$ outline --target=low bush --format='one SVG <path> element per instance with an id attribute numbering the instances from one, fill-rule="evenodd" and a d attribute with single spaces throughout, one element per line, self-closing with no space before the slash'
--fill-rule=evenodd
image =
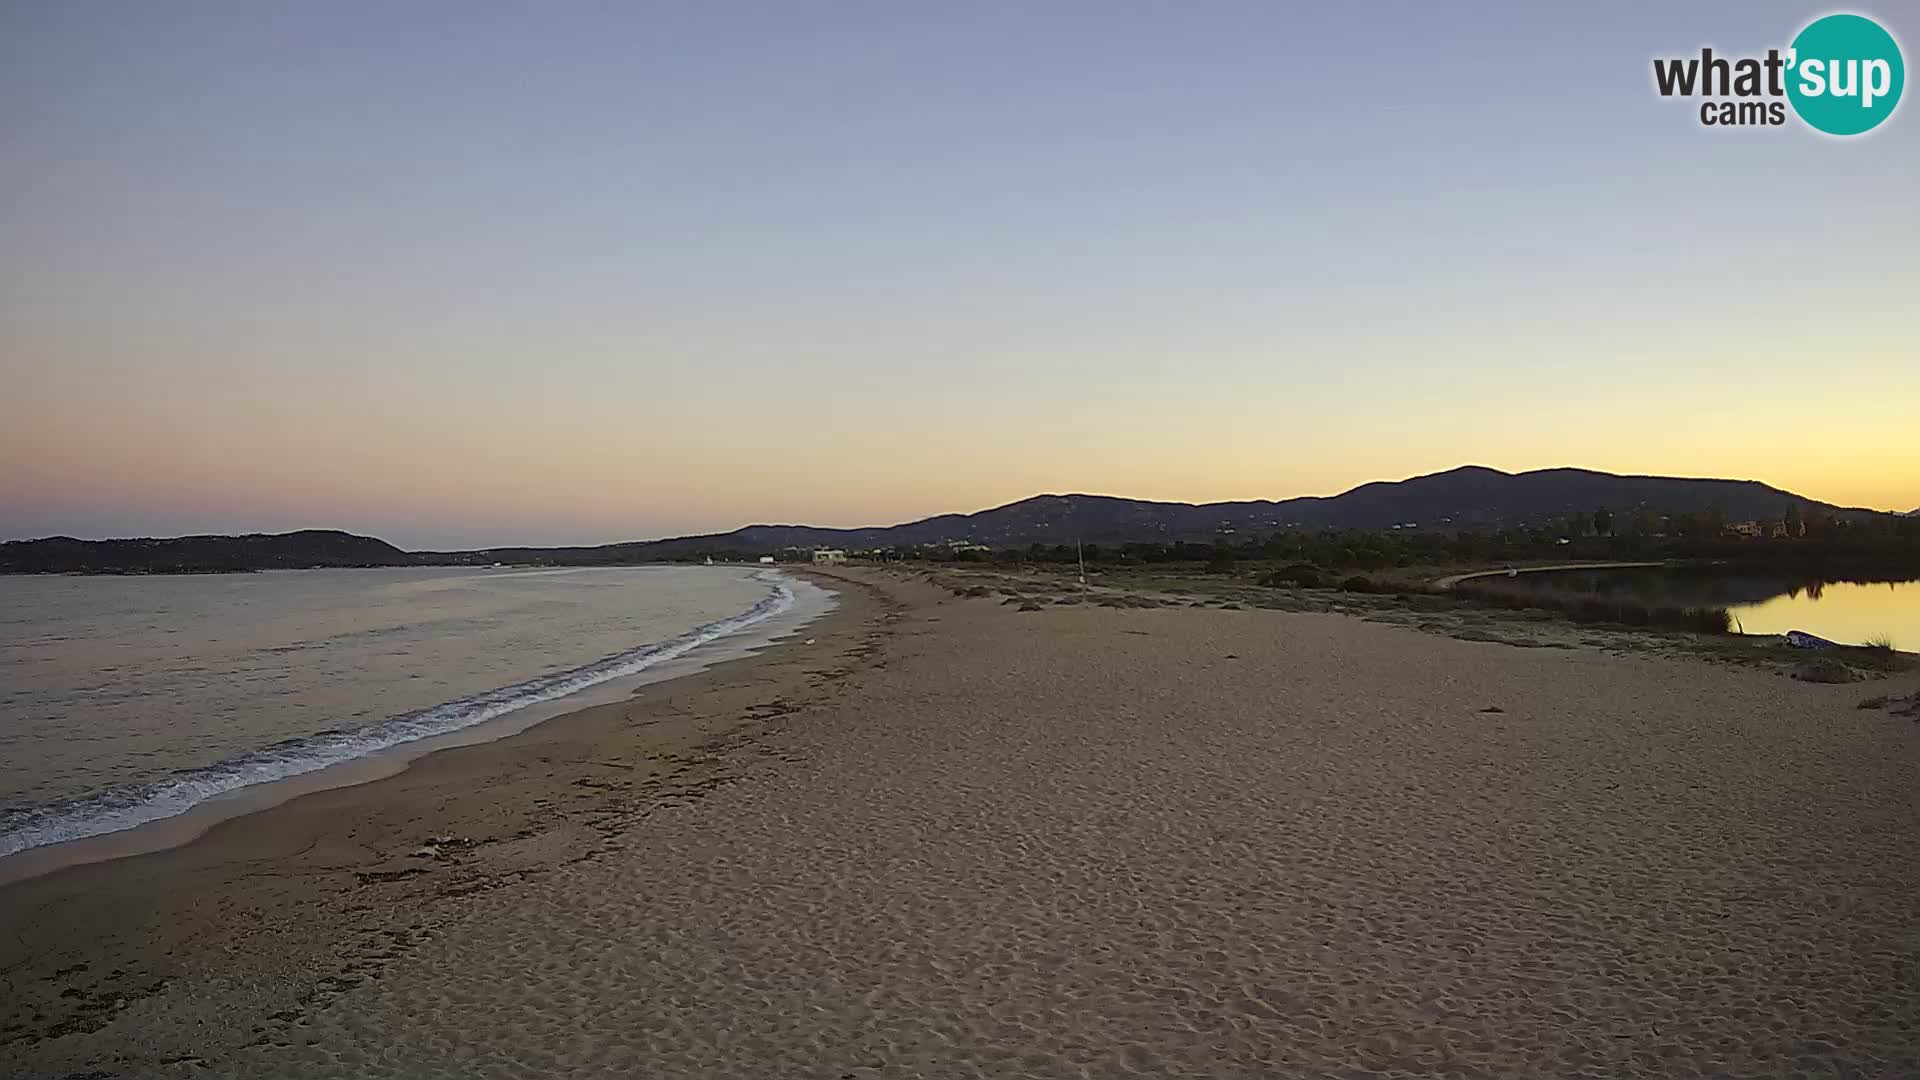
<path id="1" fill-rule="evenodd" d="M 1299 563 L 1284 567 L 1261 578 L 1259 584 L 1266 587 L 1289 587 L 1316 588 L 1321 585 L 1322 577 L 1319 569 L 1310 564 Z"/>

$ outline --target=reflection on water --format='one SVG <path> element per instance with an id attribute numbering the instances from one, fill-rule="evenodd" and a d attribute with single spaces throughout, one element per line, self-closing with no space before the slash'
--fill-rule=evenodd
<path id="1" fill-rule="evenodd" d="M 1879 639 L 1890 640 L 1894 647 L 1905 651 L 1920 651 L 1920 581 L 1873 583 L 1824 583 L 1815 581 L 1759 602 L 1734 606 L 1730 609 L 1742 631 L 1749 634 L 1779 634 L 1795 628 L 1842 643 L 1860 644 Z"/>
<path id="2" fill-rule="evenodd" d="M 1884 582 L 1838 582 L 1730 572 L 1715 568 L 1641 569 L 1574 571 L 1520 575 L 1503 584 L 1586 592 L 1676 606 L 1714 606 L 1728 608 L 1741 631 L 1748 634 L 1778 634 L 1798 629 L 1845 644 L 1860 644 L 1885 638 L 1900 650 L 1920 652 L 1920 580 Z"/>

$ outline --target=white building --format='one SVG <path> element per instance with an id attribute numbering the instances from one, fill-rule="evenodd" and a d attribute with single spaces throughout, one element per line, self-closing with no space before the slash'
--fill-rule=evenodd
<path id="1" fill-rule="evenodd" d="M 846 552 L 840 549 L 818 549 L 812 552 L 812 561 L 816 564 L 837 564 L 844 563 L 847 557 Z"/>

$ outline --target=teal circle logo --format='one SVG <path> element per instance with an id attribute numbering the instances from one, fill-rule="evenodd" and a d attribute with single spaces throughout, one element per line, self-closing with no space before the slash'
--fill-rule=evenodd
<path id="1" fill-rule="evenodd" d="M 1904 63 L 1898 44 L 1890 33 L 1873 20 L 1855 14 L 1833 14 L 1810 23 L 1792 40 L 1786 93 L 1796 113 L 1814 129 L 1836 136 L 1858 135 L 1877 127 L 1896 109 L 1904 86 Z"/>

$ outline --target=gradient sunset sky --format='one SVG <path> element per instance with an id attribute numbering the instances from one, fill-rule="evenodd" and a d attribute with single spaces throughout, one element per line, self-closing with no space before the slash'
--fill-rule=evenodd
<path id="1" fill-rule="evenodd" d="M 1715 131 L 1651 89 L 1653 56 L 1765 53 L 1830 6 L 1802 4 L 768 3 L 26 3 L 0 6 L 0 536 L 106 536 L 340 527 L 415 546 L 601 542 L 777 522 L 884 524 L 1066 490 L 1191 501 L 1319 494 L 1468 463 L 1757 478 L 1822 500 L 1906 511 L 1920 501 L 1920 102 L 1865 138 L 1828 140 L 1801 126 Z M 1880 18 L 1915 54 L 1920 7 L 1849 7 Z"/>

